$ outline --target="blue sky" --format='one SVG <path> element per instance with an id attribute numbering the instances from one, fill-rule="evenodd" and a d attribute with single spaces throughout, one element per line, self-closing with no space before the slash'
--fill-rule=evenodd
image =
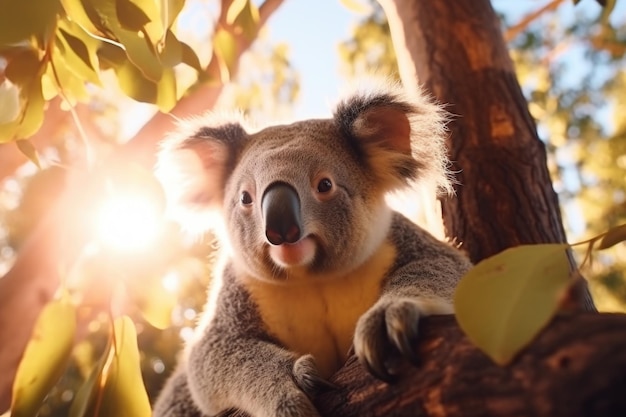
<path id="1" fill-rule="evenodd" d="M 339 74 L 339 57 L 337 46 L 339 42 L 349 38 L 352 27 L 360 17 L 342 6 L 339 0 L 323 1 L 299 0 L 286 0 L 268 23 L 271 39 L 289 44 L 293 64 L 301 75 L 301 95 L 294 108 L 294 118 L 302 118 L 326 116 L 330 113 L 330 103 L 334 102 L 343 81 Z M 491 0 L 496 10 L 506 13 L 515 22 L 526 14 L 547 4 L 550 0 Z M 565 0 L 558 10 L 565 18 L 573 18 L 576 12 L 598 14 L 599 7 L 594 0 L 583 0 L 574 8 L 572 0 Z M 624 2 L 618 2 L 617 9 L 613 12 L 614 17 L 623 15 L 626 8 Z M 357 0 L 365 4 L 366 0 Z M 575 65 L 572 71 L 576 71 Z"/>

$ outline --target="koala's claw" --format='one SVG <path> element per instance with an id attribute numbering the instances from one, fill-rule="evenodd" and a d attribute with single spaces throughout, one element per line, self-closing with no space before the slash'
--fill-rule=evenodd
<path id="1" fill-rule="evenodd" d="M 418 338 L 418 329 L 420 314 L 419 308 L 413 301 L 403 301 L 389 306 L 386 310 L 385 315 L 386 331 L 393 345 L 399 350 L 403 357 L 409 360 L 413 365 L 419 365 L 420 359 L 415 349 Z"/>
<path id="2" fill-rule="evenodd" d="M 309 354 L 310 355 L 304 355 L 297 359 L 293 367 L 293 371 L 294 379 L 297 385 L 311 398 L 315 397 L 317 394 L 338 388 L 338 387 L 319 375 L 313 356 Z"/>
<path id="3" fill-rule="evenodd" d="M 393 350 L 397 350 L 404 357 L 414 364 L 419 364 L 419 357 L 415 349 L 415 345 L 418 338 L 418 327 L 420 315 L 419 305 L 415 301 L 408 299 L 393 302 L 374 307 L 361 318 L 357 324 L 354 343 L 356 355 L 369 372 L 379 379 L 388 382 L 393 382 L 396 378 L 389 364 Z"/>

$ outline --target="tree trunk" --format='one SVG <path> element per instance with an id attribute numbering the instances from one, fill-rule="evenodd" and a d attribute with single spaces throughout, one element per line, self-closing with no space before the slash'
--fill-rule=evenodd
<path id="1" fill-rule="evenodd" d="M 500 22 L 488 0 L 435 1 L 415 0 L 380 0 L 388 18 L 403 82 L 409 91 L 416 91 L 420 82 L 454 115 L 449 125 L 451 134 L 449 144 L 451 167 L 457 178 L 456 196 L 442 201 L 442 209 L 447 235 L 457 240 L 475 263 L 508 248 L 524 244 L 566 242 L 557 196 L 553 188 L 547 167 L 545 146 L 538 137 L 535 124 L 529 112 L 500 30 Z M 580 280 L 580 304 L 585 310 L 596 310 L 585 282 Z M 577 268 L 572 260 L 572 270 Z"/>

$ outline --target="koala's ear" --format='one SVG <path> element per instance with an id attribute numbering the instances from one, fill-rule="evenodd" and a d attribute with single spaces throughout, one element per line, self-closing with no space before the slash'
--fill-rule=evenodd
<path id="1" fill-rule="evenodd" d="M 187 226 L 204 229 L 210 226 L 210 221 L 207 217 L 207 211 L 221 209 L 223 202 L 225 185 L 233 170 L 248 137 L 239 117 L 228 118 L 212 115 L 208 115 L 197 119 L 181 122 L 177 130 L 162 142 L 157 161 L 156 175 L 163 186 L 168 204 L 168 211 L 173 218 Z"/>
<path id="2" fill-rule="evenodd" d="M 451 189 L 447 167 L 448 163 L 445 150 L 446 114 L 441 108 L 420 91 L 410 99 L 405 95 L 401 87 L 393 84 L 384 84 L 365 92 L 354 93 L 339 103 L 334 114 L 334 119 L 343 135 L 351 142 L 358 154 L 381 182 L 382 186 L 387 192 L 409 184 L 414 181 L 431 183 L 441 190 L 450 191 Z"/>

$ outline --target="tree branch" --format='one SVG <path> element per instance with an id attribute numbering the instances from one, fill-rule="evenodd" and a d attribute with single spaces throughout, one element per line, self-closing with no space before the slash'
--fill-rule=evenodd
<path id="1" fill-rule="evenodd" d="M 504 34 L 504 38 L 505 42 L 509 42 L 512 40 L 530 25 L 534 21 L 546 12 L 556 10 L 563 2 L 563 0 L 552 0 L 551 2 L 540 8 L 530 13 L 523 18 L 515 25 L 509 28 Z"/>
<path id="2" fill-rule="evenodd" d="M 417 368 L 407 365 L 401 379 L 391 385 L 377 380 L 367 373 L 353 356 L 333 379 L 339 390 L 323 394 L 316 403 L 323 416 L 344 417 L 424 417 L 428 416 L 465 417 L 503 416 L 510 417 L 601 417 L 626 415 L 626 332 L 626 315 L 580 312 L 556 318 L 510 365 L 502 367 L 495 364 L 470 343 L 451 316 L 429 317 L 420 322 L 421 339 L 417 347 L 422 363 Z"/>

